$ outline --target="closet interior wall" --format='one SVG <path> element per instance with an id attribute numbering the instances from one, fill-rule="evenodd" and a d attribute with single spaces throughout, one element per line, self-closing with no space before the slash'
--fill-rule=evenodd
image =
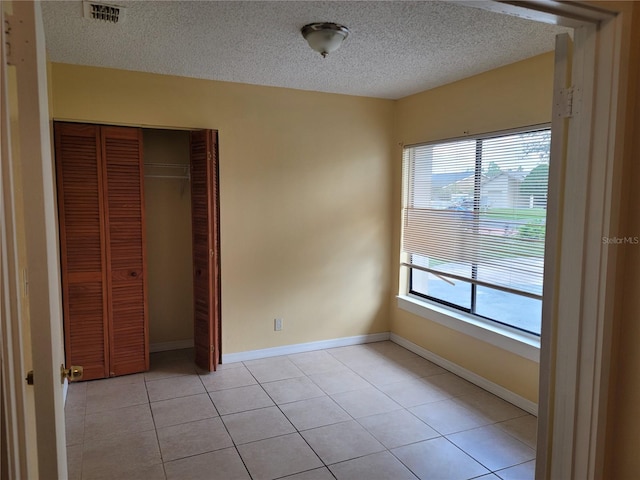
<path id="1" fill-rule="evenodd" d="M 189 174 L 189 131 L 150 129 L 143 129 L 145 206 L 147 235 L 147 260 L 150 352 L 156 351 L 183 348 L 193 345 L 193 280 L 191 196 Z"/>

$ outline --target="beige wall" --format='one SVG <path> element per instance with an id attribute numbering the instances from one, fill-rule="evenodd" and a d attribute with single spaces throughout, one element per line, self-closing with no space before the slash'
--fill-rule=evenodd
<path id="1" fill-rule="evenodd" d="M 297 343 L 387 331 L 391 285 L 391 196 L 390 153 L 392 138 L 392 101 L 209 81 L 105 69 L 52 64 L 53 117 L 57 119 L 151 126 L 218 129 L 220 146 L 223 354 Z M 284 330 L 274 333 L 273 318 L 284 318 Z"/>
<path id="2" fill-rule="evenodd" d="M 458 81 L 450 84 L 401 99 L 398 103 L 396 139 L 406 145 L 458 137 L 550 122 L 553 79 L 553 53 L 550 52 Z"/>
<path id="3" fill-rule="evenodd" d="M 444 86 L 402 99 L 398 103 L 396 114 L 396 144 L 411 144 L 551 122 L 553 76 L 553 53 L 548 53 Z M 392 300 L 391 331 L 529 400 L 538 403 L 538 364 L 397 308 Z M 401 147 L 395 149 L 394 194 L 394 257 L 393 261 L 394 293 L 398 291 L 399 268 L 398 264 L 400 229 Z"/>
<path id="4" fill-rule="evenodd" d="M 193 297 L 190 186 L 188 179 L 158 178 L 145 175 L 144 188 L 147 248 L 147 263 L 149 322 L 149 340 L 151 345 L 162 343 L 189 340 L 193 339 Z M 155 164 L 189 164 L 189 131 L 143 129 L 144 144 L 143 148 L 144 162 Z M 182 173 L 180 169 L 166 169 L 156 167 L 145 169 L 151 174 L 178 175 Z"/>

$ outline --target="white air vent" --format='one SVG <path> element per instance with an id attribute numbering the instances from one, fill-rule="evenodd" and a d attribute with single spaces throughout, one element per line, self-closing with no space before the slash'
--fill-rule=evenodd
<path id="1" fill-rule="evenodd" d="M 124 19 L 126 9 L 119 6 L 87 1 L 83 1 L 84 17 L 90 19 L 103 21 L 109 23 L 118 23 L 123 21 Z"/>

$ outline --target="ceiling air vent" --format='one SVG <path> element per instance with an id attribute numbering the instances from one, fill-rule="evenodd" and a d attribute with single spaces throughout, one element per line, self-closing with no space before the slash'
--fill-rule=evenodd
<path id="1" fill-rule="evenodd" d="M 85 1 L 83 3 L 84 13 L 84 17 L 90 19 L 103 21 L 109 23 L 118 23 L 124 20 L 125 12 L 125 8 L 119 6 L 93 2 Z"/>

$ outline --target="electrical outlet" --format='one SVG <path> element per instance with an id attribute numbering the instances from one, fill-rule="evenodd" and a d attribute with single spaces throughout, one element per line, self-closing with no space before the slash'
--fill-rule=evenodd
<path id="1" fill-rule="evenodd" d="M 277 318 L 275 319 L 274 320 L 274 331 L 281 331 L 283 327 L 283 319 L 281 318 Z"/>

